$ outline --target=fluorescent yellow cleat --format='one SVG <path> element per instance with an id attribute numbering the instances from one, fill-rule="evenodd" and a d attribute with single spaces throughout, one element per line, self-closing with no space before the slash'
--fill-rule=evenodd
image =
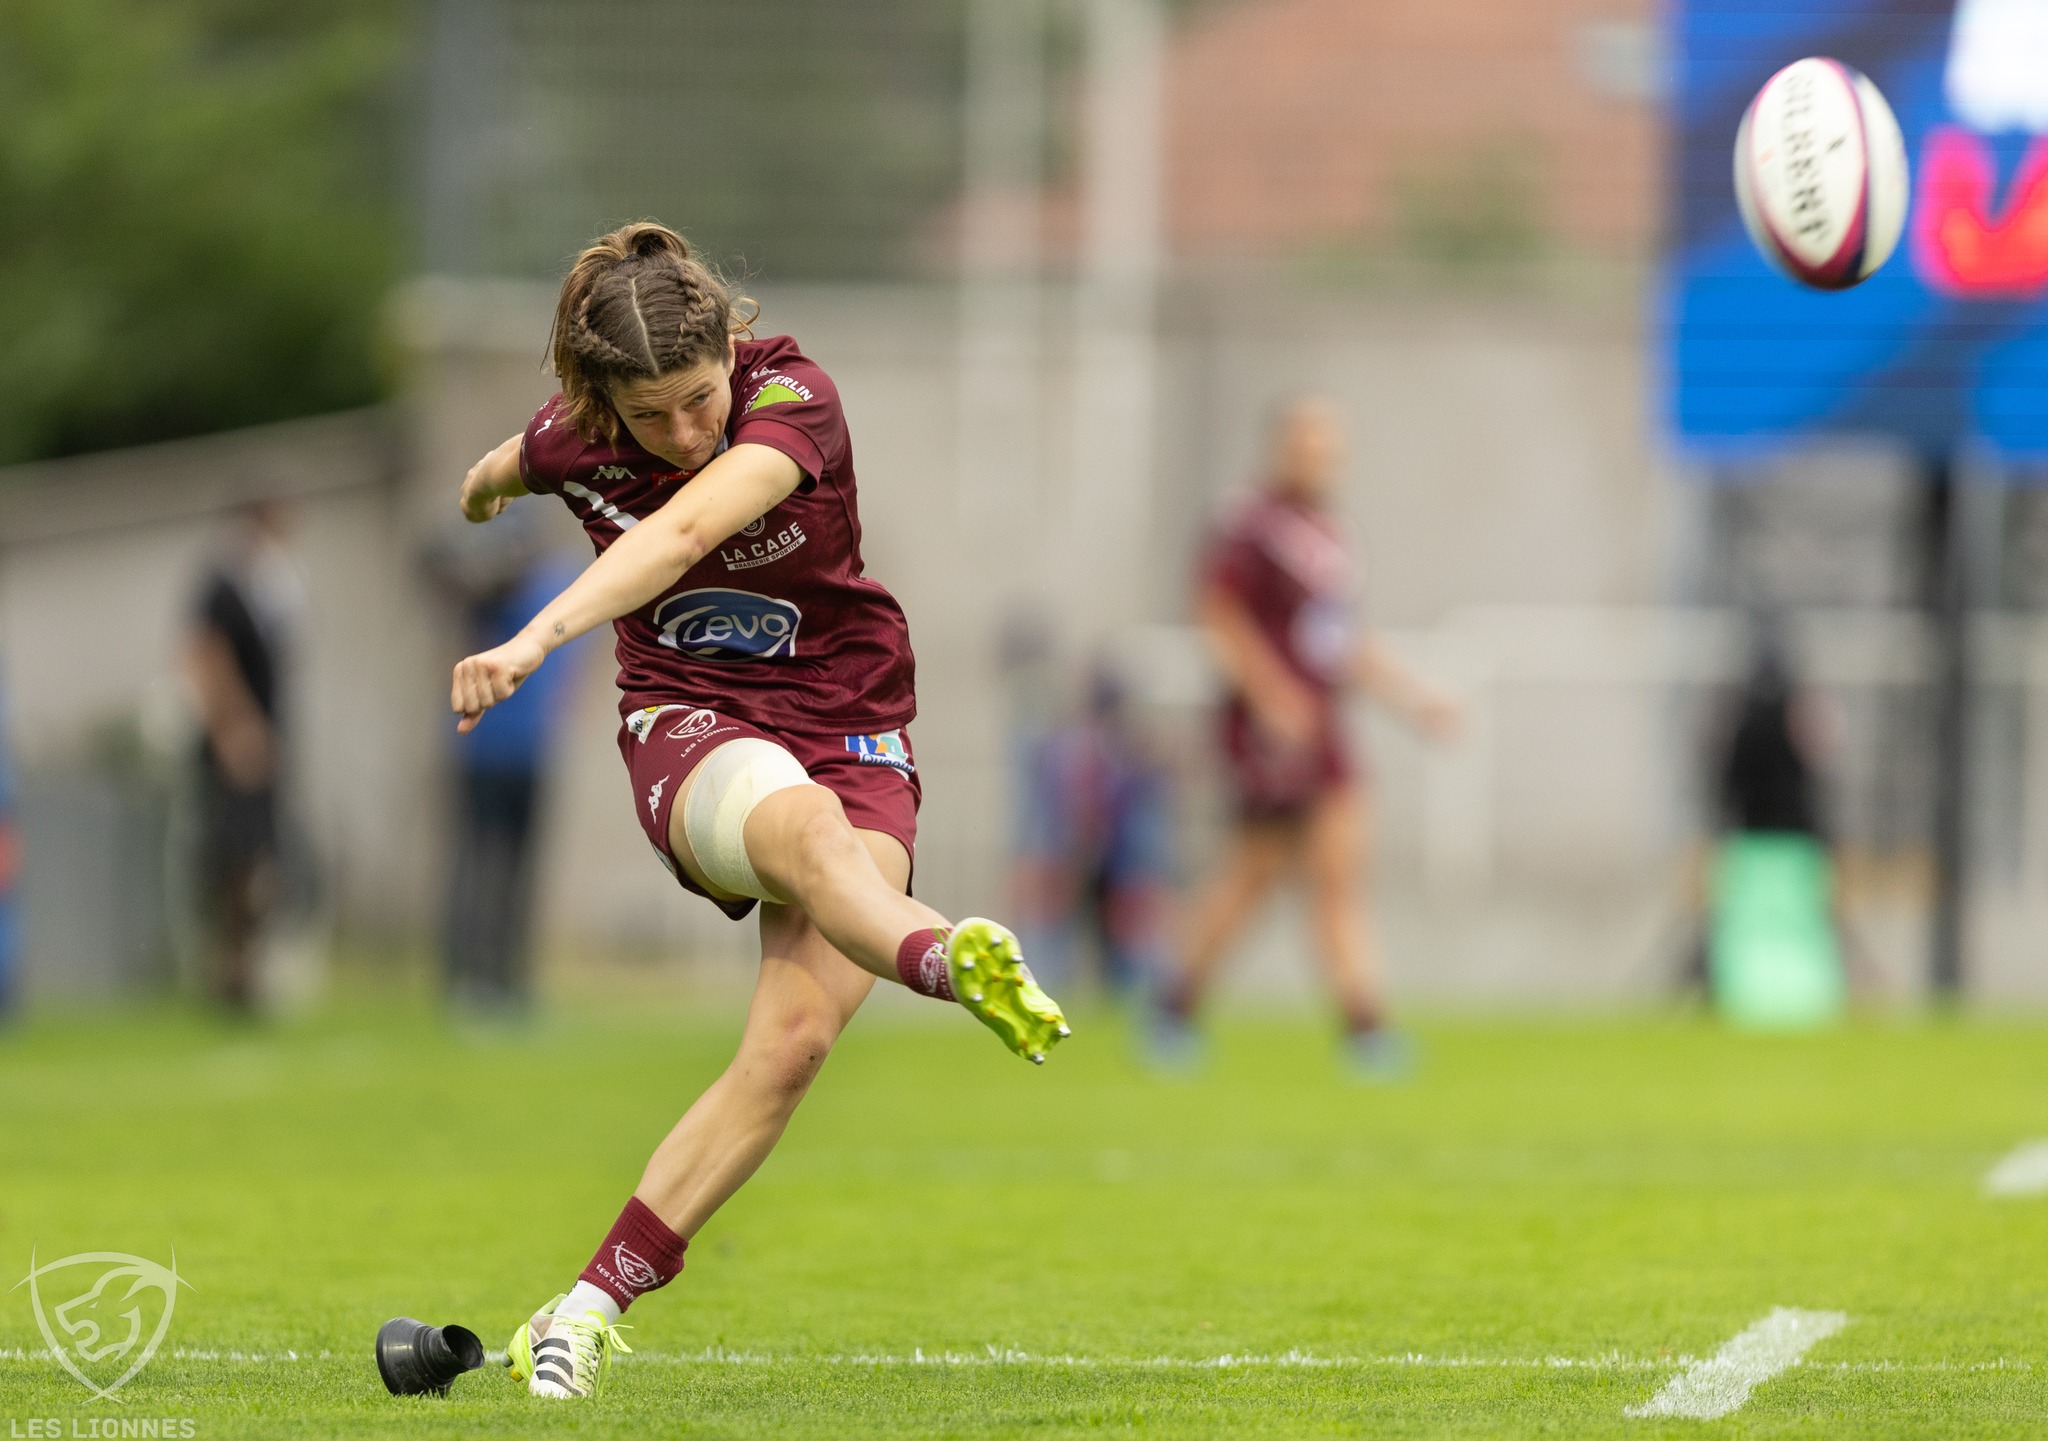
<path id="1" fill-rule="evenodd" d="M 530 1395 L 559 1399 L 594 1397 L 599 1389 L 615 1352 L 631 1352 L 619 1334 L 620 1326 L 607 1324 L 604 1317 L 595 1313 L 583 1315 L 556 1314 L 568 1296 L 559 1296 L 515 1331 L 507 1347 L 506 1364 L 514 1382 L 525 1382 Z"/>
<path id="2" fill-rule="evenodd" d="M 1049 1049 L 1072 1033 L 1059 1007 L 1037 984 L 1023 961 L 1018 939 L 1003 926 L 983 918 L 968 918 L 953 929 L 946 944 L 950 980 L 956 999 L 994 1032 L 1016 1053 L 1040 1065 Z"/>

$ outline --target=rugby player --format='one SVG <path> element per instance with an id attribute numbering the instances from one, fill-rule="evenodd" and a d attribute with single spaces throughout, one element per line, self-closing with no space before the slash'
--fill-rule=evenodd
<path id="1" fill-rule="evenodd" d="M 589 1397 L 618 1349 L 620 1313 L 680 1272 L 688 1240 L 766 1159 L 836 1039 L 879 977 L 964 1007 L 1035 1063 L 1069 1030 L 1059 1009 L 1032 979 L 1011 932 L 987 919 L 949 920 L 908 895 L 921 786 L 906 727 L 915 715 L 913 656 L 901 607 L 863 571 L 852 447 L 834 382 L 787 337 L 752 338 L 752 308 L 666 227 L 638 222 L 603 236 L 580 255 L 561 289 L 550 348 L 561 391 L 467 474 L 459 499 L 465 517 L 483 523 L 527 493 L 558 495 L 583 524 L 598 557 L 515 637 L 456 666 L 451 697 L 466 734 L 560 647 L 607 621 L 615 629 L 623 723 L 618 739 L 641 827 L 677 882 L 739 919 L 760 904 L 761 969 L 736 1058 L 658 1145 L 634 1193 L 575 1284 L 518 1327 L 507 1350 L 512 1375 L 538 1397 Z"/>
<path id="2" fill-rule="evenodd" d="M 1209 550 L 1201 579 L 1198 618 L 1226 680 L 1221 739 L 1234 801 L 1233 835 L 1217 873 L 1200 889 L 1184 954 L 1158 989 L 1152 1043 L 1158 1060 L 1186 1065 L 1199 1051 L 1192 1024 L 1204 992 L 1233 940 L 1282 874 L 1296 868 L 1305 876 L 1319 961 L 1345 1021 L 1347 1060 L 1366 1078 L 1393 1078 L 1407 1069 L 1413 1049 L 1388 1027 L 1359 865 L 1369 823 L 1369 802 L 1345 740 L 1343 700 L 1353 686 L 1390 707 L 1431 738 L 1446 739 L 1460 726 L 1458 705 L 1370 638 L 1353 635 L 1348 548 L 1328 509 L 1344 452 L 1341 427 L 1327 403 L 1305 399 L 1277 417 L 1265 485 L 1232 514 Z"/>

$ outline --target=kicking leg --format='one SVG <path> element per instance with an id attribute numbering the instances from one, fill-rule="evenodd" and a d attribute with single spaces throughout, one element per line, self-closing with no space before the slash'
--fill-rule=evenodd
<path id="1" fill-rule="evenodd" d="M 593 1394 L 619 1341 L 614 1326 L 634 1299 L 669 1282 L 680 1271 L 689 1238 L 759 1167 L 778 1140 L 830 1049 L 873 985 L 873 978 L 837 952 L 799 908 L 770 904 L 761 911 L 762 965 L 738 1051 L 727 1070 L 701 1095 L 655 1150 L 631 1199 L 571 1291 L 551 1303 L 515 1333 L 507 1354 L 515 1379 L 525 1379 L 534 1395 L 563 1398 Z M 896 841 L 874 832 L 859 832 L 877 867 L 899 889 L 908 883 L 909 861 Z"/>
<path id="2" fill-rule="evenodd" d="M 1032 979 L 1014 936 L 992 921 L 975 918 L 954 925 L 886 880 L 871 850 L 850 825 L 837 794 L 808 780 L 790 753 L 765 740 L 747 739 L 720 746 L 694 768 L 670 814 L 670 851 L 693 879 L 715 895 L 753 895 L 799 906 L 833 948 L 872 974 L 961 1005 L 997 1033 L 1012 1050 L 1038 1063 L 1069 1032 L 1060 1010 Z"/>

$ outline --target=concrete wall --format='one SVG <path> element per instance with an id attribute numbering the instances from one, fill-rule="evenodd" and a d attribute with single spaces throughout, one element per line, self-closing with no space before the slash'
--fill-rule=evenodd
<path id="1" fill-rule="evenodd" d="M 1361 612 L 1474 701 L 1474 735 L 1463 749 L 1433 754 L 1381 718 L 1357 718 L 1374 764 L 1385 929 L 1395 981 L 1409 995 L 1567 1000 L 1652 992 L 1669 981 L 1687 946 L 1704 700 L 1740 663 L 1732 618 L 1662 604 L 1692 505 L 1652 448 L 1638 320 L 1626 303 L 1179 290 L 1166 297 L 1158 364 L 1157 467 L 1116 498 L 1075 493 L 1069 360 L 1056 333 L 1037 349 L 1036 461 L 996 493 L 963 469 L 954 306 L 943 289 L 767 291 L 764 332 L 791 331 L 838 379 L 852 422 L 870 570 L 905 603 L 919 655 L 921 716 L 913 730 L 927 785 L 917 876 L 921 893 L 953 912 L 1001 909 L 1010 811 L 1000 627 L 1025 610 L 1056 632 L 1071 672 L 1095 652 L 1119 656 L 1188 765 L 1182 841 L 1197 870 L 1216 839 L 1217 797 L 1203 742 L 1207 674 L 1184 620 L 1189 559 L 1221 495 L 1256 474 L 1262 419 L 1274 401 L 1313 390 L 1341 407 L 1357 442 L 1341 504 L 1365 557 Z M 446 674 L 461 642 L 419 577 L 419 549 L 449 518 L 463 469 L 522 423 L 551 388 L 538 369 L 550 297 L 529 287 L 426 285 L 404 296 L 396 313 L 411 368 L 401 408 L 27 469 L 0 476 L 0 656 L 20 762 L 34 775 L 78 766 L 107 721 L 125 718 L 171 752 L 186 742 L 174 658 L 190 590 L 232 507 L 253 493 L 291 495 L 312 608 L 299 671 L 299 792 L 344 924 L 417 933 L 432 924 L 441 882 Z M 745 970 L 753 934 L 682 894 L 646 851 L 617 757 L 610 657 L 594 656 L 582 677 L 550 804 L 541 916 L 561 964 L 621 951 Z M 2002 995 L 2043 989 L 2028 935 L 2045 910 L 2025 867 L 1980 896 L 1979 973 Z M 1919 900 L 1909 865 L 1863 904 L 1886 987 L 1910 988 Z M 1281 904 L 1247 948 L 1240 983 L 1280 995 L 1310 988 L 1296 916 Z M 1843 693 L 1914 682 L 1911 638 L 1864 645 L 1853 626 L 1815 644 L 1844 660 Z M 2024 735 L 2048 734 L 2048 668 L 2030 631 L 2005 637 L 2003 683 L 2026 697 Z M 2029 857 L 2048 833 L 2047 792 L 2019 818 Z M 2034 746 L 2002 783 L 2039 792 Z"/>

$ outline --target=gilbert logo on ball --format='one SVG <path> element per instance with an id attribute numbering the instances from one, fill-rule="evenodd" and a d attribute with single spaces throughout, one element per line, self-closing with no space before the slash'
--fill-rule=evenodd
<path id="1" fill-rule="evenodd" d="M 1752 101 L 1738 129 L 1734 160 L 1735 189 L 1743 222 L 1758 249 L 1792 279 L 1816 288 L 1834 290 L 1851 287 L 1878 271 L 1895 249 L 1905 222 L 1911 184 L 1903 138 L 1890 106 L 1867 77 L 1833 59 L 1802 58 L 1773 75 Z"/>

